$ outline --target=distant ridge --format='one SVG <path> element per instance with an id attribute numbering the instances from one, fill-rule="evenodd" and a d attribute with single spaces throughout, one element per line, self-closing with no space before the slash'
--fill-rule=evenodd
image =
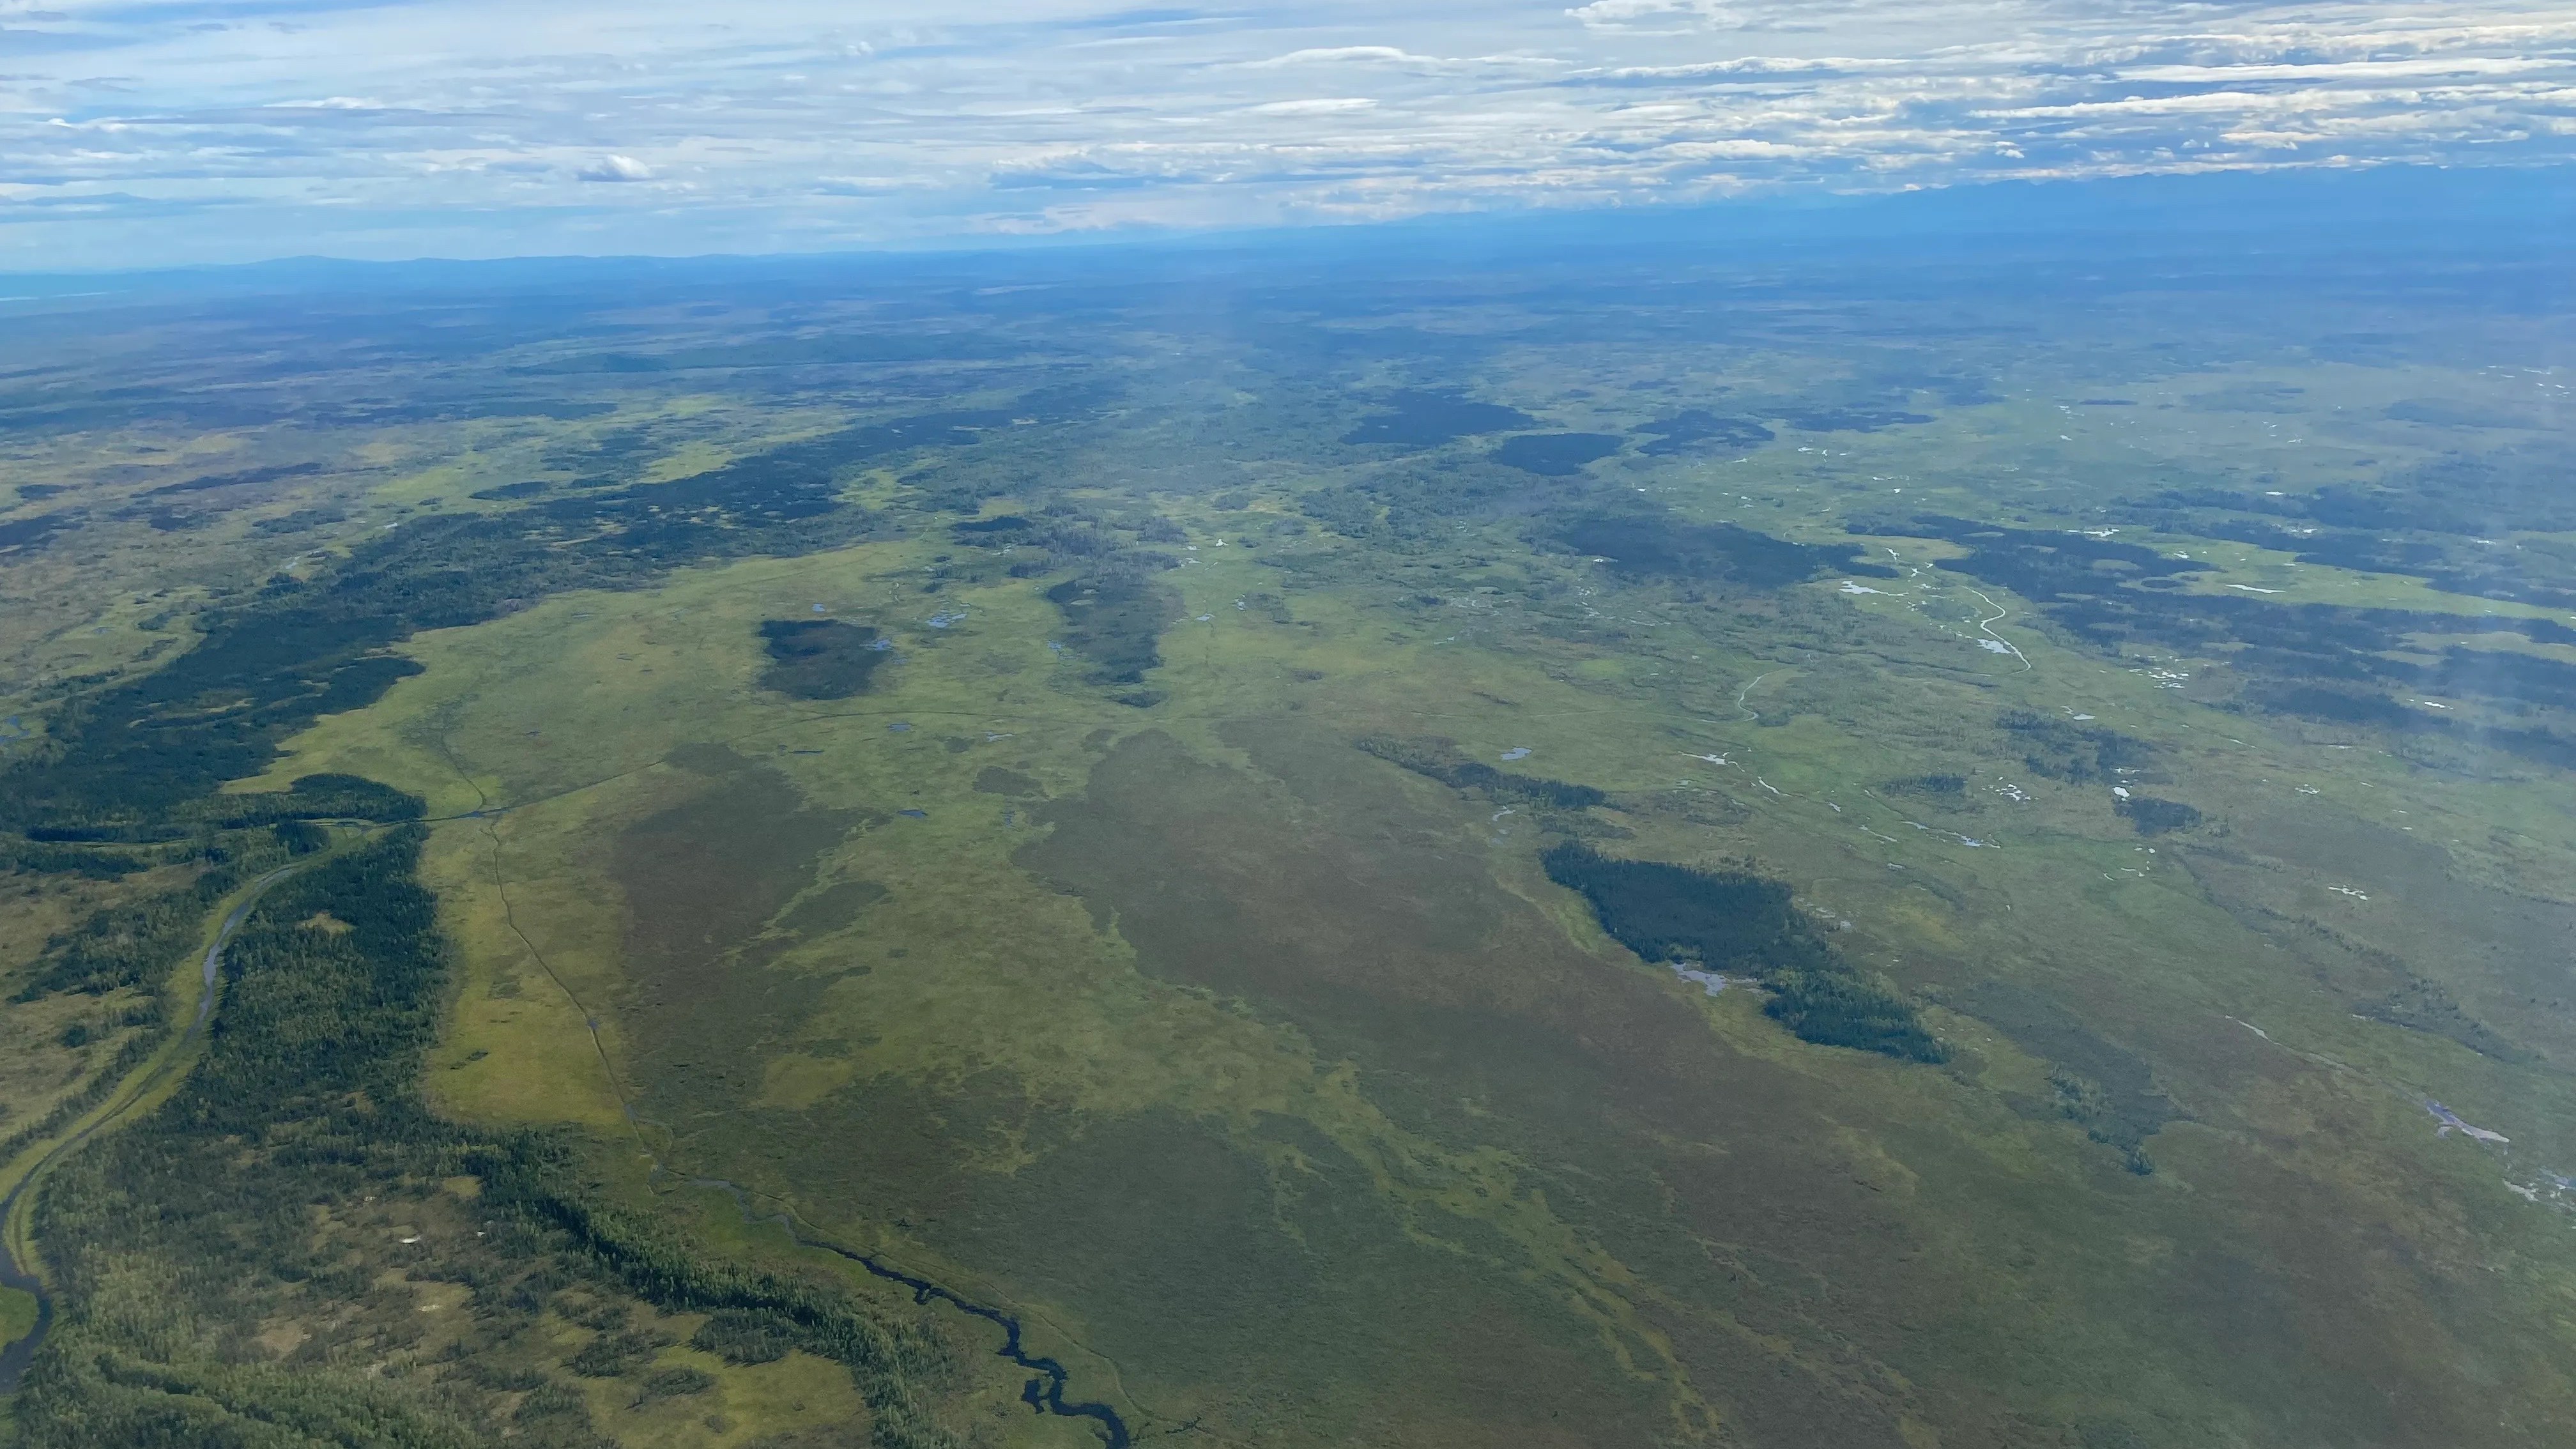
<path id="1" fill-rule="evenodd" d="M 747 268 L 772 277 L 844 275 L 853 267 L 962 272 L 1049 256 L 1076 270 L 1131 256 L 1214 258 L 1341 253 L 1370 264 L 1432 261 L 1490 263 L 1505 257 L 1607 249 L 1636 254 L 1674 248 L 1746 257 L 1904 249 L 1915 256 L 1993 255 L 2020 245 L 2088 242 L 2115 256 L 2168 251 L 2381 253 L 2433 245 L 2485 254 L 2561 254 L 2576 249 L 2576 166 L 2393 166 L 2144 174 L 2103 179 L 1975 182 L 1906 192 L 1854 194 L 1813 189 L 1764 191 L 1717 203 L 1428 215 L 1390 221 L 1261 229 L 1149 230 L 1034 237 L 957 237 L 898 249 L 663 256 L 619 254 L 382 261 L 305 255 L 249 263 L 168 268 L 0 272 L 0 306 L 126 291 L 293 291 L 353 287 L 427 290 L 537 287 L 570 277 L 719 275 Z"/>

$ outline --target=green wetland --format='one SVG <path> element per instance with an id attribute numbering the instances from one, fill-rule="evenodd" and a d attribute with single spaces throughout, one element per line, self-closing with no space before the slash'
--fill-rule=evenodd
<path id="1" fill-rule="evenodd" d="M 0 381 L 0 1123 L 7 1442 L 38 1446 L 1304 1446 L 2555 1446 L 2576 1436 L 2576 558 L 2562 253 L 2415 239 L 2281 259 L 2039 236 L 1989 248 L 1566 246 L 1544 232 L 1450 271 L 1338 241 L 913 259 L 465 268 L 354 285 L 224 276 L 9 303 Z M 230 912 L 203 1034 L 197 969 Z"/>

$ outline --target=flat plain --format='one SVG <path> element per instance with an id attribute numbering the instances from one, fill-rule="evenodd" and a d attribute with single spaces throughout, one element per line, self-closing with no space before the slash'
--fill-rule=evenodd
<path id="1" fill-rule="evenodd" d="M 301 1376 L 370 1386 L 424 1422 L 640 1444 L 978 1443 L 2000 1445 L 2550 1445 L 2571 1432 L 2576 1033 L 2565 944 L 2576 937 L 2576 511 L 2566 499 L 2564 312 L 2532 302 L 2529 259 L 2343 261 L 2281 279 L 2146 259 L 1947 270 L 1544 256 L 1468 278 L 1180 253 L 1150 288 L 1102 259 L 1029 257 L 633 277 L 525 317 L 498 281 L 280 307 L 266 295 L 32 308 L 6 434 L 12 837 L 6 1131 L 70 1101 L 151 1031 L 152 982 L 64 975 L 79 922 L 297 841 L 253 807 L 353 777 L 414 807 L 309 813 L 345 852 L 406 834 L 441 975 L 411 1058 L 424 1118 L 461 1143 L 541 1143 L 577 1198 L 712 1262 L 827 1287 L 903 1342 L 917 1404 L 817 1348 L 740 1350 L 717 1299 L 527 1263 L 624 1261 L 533 1236 L 515 1267 L 443 1267 L 511 1177 L 464 1144 L 316 1190 L 310 1233 L 347 1227 L 340 1278 L 294 1277 L 253 1227 L 177 1328 L 89 1311 L 151 1247 L 64 1206 L 34 1221 L 71 1281 L 26 1393 L 71 1394 L 66 1344 L 205 1365 L 224 1414 Z M 321 618 L 338 598 L 374 621 L 293 657 L 149 706 L 170 741 L 228 719 L 221 758 L 144 806 L 68 788 L 124 695 L 273 617 Z M 168 376 L 120 401 L 98 379 L 148 349 Z M 140 1191 L 141 1149 L 57 1193 Z M 269 928 L 339 937 L 321 895 Z"/>

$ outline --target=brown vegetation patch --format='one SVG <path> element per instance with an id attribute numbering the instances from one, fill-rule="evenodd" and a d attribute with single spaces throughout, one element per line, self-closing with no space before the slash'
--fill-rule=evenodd
<path id="1" fill-rule="evenodd" d="M 784 774 L 716 745 L 675 750 L 672 760 L 709 779 L 692 797 L 634 823 L 616 840 L 611 869 L 626 901 L 625 959 L 643 1079 L 661 1089 L 696 1094 L 691 1084 L 716 1088 L 726 1098 L 757 1091 L 760 1071 L 754 1048 L 780 1014 L 795 1012 L 812 988 L 762 969 L 796 938 L 768 927 L 813 882 L 818 859 L 863 819 L 862 813 L 810 807 Z M 865 889 L 853 882 L 824 893 L 815 920 L 864 908 Z"/>
<path id="2" fill-rule="evenodd" d="M 1833 1328 L 1866 1356 L 1898 1350 L 1900 1304 L 1937 1300 L 1944 1288 L 1908 1278 L 1909 1234 L 1889 1203 L 1811 1141 L 1832 1129 L 1795 1098 L 1798 1083 L 1726 1049 L 1659 974 L 1586 955 L 1532 904 L 1495 883 L 1484 856 L 1459 847 L 1455 824 L 1409 805 L 1395 773 L 1337 740 L 1282 724 L 1247 724 L 1225 730 L 1271 777 L 1199 762 L 1170 737 L 1151 732 L 1126 739 L 1096 767 L 1084 797 L 1041 808 L 1052 834 L 1020 852 L 1020 862 L 1081 896 L 1134 947 L 1145 972 L 1220 992 L 1301 1030 L 1326 1058 L 1356 1061 L 1371 1098 L 1411 1128 L 1454 1144 L 1499 1146 L 1516 1154 L 1555 1209 L 1687 1305 L 1667 1326 L 1700 1390 L 1724 1401 L 1793 1404 L 1805 1429 L 1776 1443 L 1897 1444 L 1885 1398 L 1838 1371 L 1812 1372 L 1800 1352 L 1750 1352 L 1727 1318 L 1803 1335 L 1815 1331 L 1795 1292 L 1752 1289 L 1709 1246 L 1752 1239 L 1759 1254 L 1817 1282 L 1881 1285 L 1884 1305 L 1839 1305 Z M 1586 1382 L 1608 1364 L 1557 1356 L 1545 1318 L 1472 1307 L 1464 1295 L 1446 1317 L 1501 1324 L 1477 1343 L 1483 1382 L 1554 1383 L 1560 1404 L 1591 1397 Z M 1475 1419 L 1485 1412 L 1473 1395 L 1419 1397 L 1411 1412 Z"/>

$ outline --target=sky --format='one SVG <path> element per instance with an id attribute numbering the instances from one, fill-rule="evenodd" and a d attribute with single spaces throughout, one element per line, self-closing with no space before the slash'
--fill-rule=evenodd
<path id="1" fill-rule="evenodd" d="M 0 269 L 22 271 L 225 262 L 314 254 L 367 258 L 824 251 L 1162 230 L 1363 222 L 1433 213 L 1690 203 L 1797 191 L 1881 192 L 2001 179 L 2368 164 L 2557 165 L 2576 158 L 2576 4 L 2288 5 L 2109 0 L 1555 0 L 1309 0 L 1228 8 L 1133 9 L 1076 0 L 614 0 L 0 0 Z"/>

